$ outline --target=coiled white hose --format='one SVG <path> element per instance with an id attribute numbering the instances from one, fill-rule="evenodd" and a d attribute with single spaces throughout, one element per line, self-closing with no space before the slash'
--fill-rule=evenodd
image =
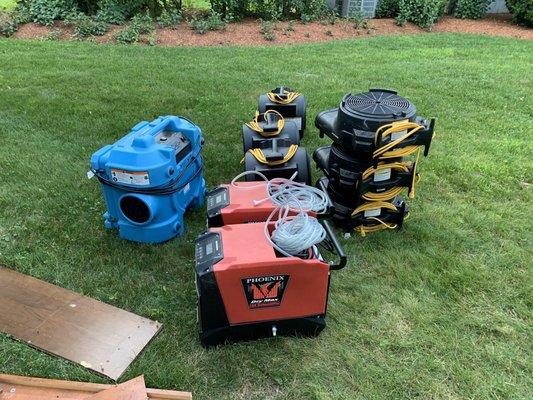
<path id="1" fill-rule="evenodd" d="M 303 210 L 295 216 L 289 216 L 289 212 L 292 208 L 287 205 L 276 207 L 267 219 L 264 230 L 265 236 L 268 242 L 277 250 L 284 255 L 289 257 L 302 255 L 307 250 L 324 240 L 326 236 L 326 231 L 316 218 L 310 216 Z M 273 218 L 278 213 L 278 218 L 274 224 L 275 228 L 270 235 L 268 227 Z"/>
<path id="2" fill-rule="evenodd" d="M 231 182 L 231 185 L 240 189 L 247 189 L 256 188 L 264 185 L 253 185 L 244 187 L 236 185 L 236 181 L 242 177 L 249 174 L 254 174 L 260 177 L 267 182 L 266 189 L 266 198 L 254 200 L 254 205 L 258 205 L 270 199 L 274 205 L 281 206 L 286 205 L 298 210 L 302 209 L 306 211 L 312 211 L 321 214 L 327 212 L 330 205 L 329 199 L 325 193 L 317 188 L 293 181 L 294 175 L 291 179 L 281 178 L 275 178 L 268 180 L 264 174 L 256 171 L 246 171 L 236 176 Z"/>
<path id="3" fill-rule="evenodd" d="M 268 217 L 264 229 L 266 239 L 272 246 L 282 254 L 289 257 L 302 255 L 305 251 L 324 240 L 326 236 L 326 231 L 316 218 L 308 215 L 306 211 L 313 211 L 317 213 L 325 213 L 330 205 L 329 199 L 325 193 L 318 189 L 304 184 L 292 181 L 294 175 L 291 179 L 277 178 L 269 180 L 261 173 L 254 171 L 247 171 L 238 175 L 232 180 L 231 185 L 240 189 L 249 189 L 264 185 L 239 186 L 234 183 L 246 174 L 255 174 L 267 181 L 267 198 L 255 200 L 253 205 L 258 205 L 269 199 L 277 206 Z M 272 235 L 269 231 L 269 225 L 277 215 Z M 298 211 L 298 215 L 288 215 L 292 211 Z"/>

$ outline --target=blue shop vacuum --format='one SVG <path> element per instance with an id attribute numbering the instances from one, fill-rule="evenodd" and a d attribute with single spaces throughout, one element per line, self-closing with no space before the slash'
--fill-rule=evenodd
<path id="1" fill-rule="evenodd" d="M 206 188 L 203 173 L 203 161 L 200 154 L 202 149 L 203 141 L 201 129 L 187 119 L 174 116 L 164 116 L 151 122 L 143 121 L 136 125 L 132 131 L 112 145 L 105 146 L 91 156 L 91 171 L 101 182 L 107 210 L 103 215 L 105 228 L 118 230 L 121 238 L 133 241 L 147 243 L 160 243 L 171 239 L 184 233 L 184 213 L 188 208 L 203 206 Z"/>

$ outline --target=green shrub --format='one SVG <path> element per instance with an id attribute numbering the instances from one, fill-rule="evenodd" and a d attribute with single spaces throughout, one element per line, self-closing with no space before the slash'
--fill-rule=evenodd
<path id="1" fill-rule="evenodd" d="M 305 25 L 313 21 L 313 17 L 307 14 L 302 14 L 300 17 L 301 22 Z"/>
<path id="2" fill-rule="evenodd" d="M 330 12 L 324 0 L 228 0 L 210 0 L 212 9 L 226 19 L 241 19 L 245 17 L 252 17 L 261 18 L 267 20 L 294 19 L 301 19 L 304 23 L 310 21 L 319 19 L 327 16 Z"/>
<path id="3" fill-rule="evenodd" d="M 397 25 L 403 26 L 408 21 L 417 25 L 424 29 L 430 30 L 437 21 L 441 18 L 444 13 L 446 5 L 445 0 L 399 0 L 399 10 L 398 15 L 396 18 Z"/>
<path id="4" fill-rule="evenodd" d="M 516 22 L 522 25 L 529 27 L 533 27 L 533 0 L 506 0 L 507 7 L 513 16 Z"/>
<path id="5" fill-rule="evenodd" d="M 272 33 L 276 27 L 276 23 L 272 21 L 267 20 L 265 21 L 261 20 L 260 30 L 261 34 L 270 33 Z"/>
<path id="6" fill-rule="evenodd" d="M 54 20 L 63 19 L 70 11 L 76 7 L 74 0 L 24 0 L 20 2 L 20 9 L 27 11 L 28 14 L 31 21 L 48 26 L 52 26 Z"/>
<path id="7" fill-rule="evenodd" d="M 120 4 L 116 1 L 112 0 L 101 0 L 98 4 L 99 9 L 96 14 L 95 18 L 97 21 L 104 22 L 110 24 L 114 24 L 119 25 L 123 24 L 126 20 L 126 9 L 124 5 Z"/>
<path id="8" fill-rule="evenodd" d="M 88 19 L 89 17 L 84 13 L 75 9 L 71 9 L 64 17 L 63 22 L 67 25 L 73 26 Z"/>
<path id="9" fill-rule="evenodd" d="M 122 24 L 127 20 L 133 18 L 137 15 L 147 15 L 154 19 L 160 16 L 164 13 L 169 14 L 179 14 L 181 2 L 176 0 L 99 0 L 97 6 L 96 19 L 113 24 Z"/>
<path id="10" fill-rule="evenodd" d="M 139 14 L 147 14 L 154 18 L 162 16 L 161 20 L 163 24 L 175 24 L 179 19 L 179 13 L 181 6 L 181 0 L 20 0 L 17 5 L 17 11 L 28 16 L 28 21 L 32 21 L 45 25 L 51 26 L 54 20 L 58 20 L 63 19 L 70 11 L 81 12 L 89 16 L 93 16 L 96 21 L 103 22 L 109 24 L 124 24 L 126 21 Z"/>
<path id="11" fill-rule="evenodd" d="M 141 34 L 145 34 L 150 33 L 154 30 L 154 26 L 152 18 L 147 14 L 146 13 L 142 13 L 134 16 L 131 21 L 131 26 L 135 29 Z"/>
<path id="12" fill-rule="evenodd" d="M 275 34 L 271 32 L 264 32 L 263 35 L 264 39 L 268 41 L 274 41 L 276 38 Z"/>
<path id="13" fill-rule="evenodd" d="M 397 16 L 399 12 L 399 0 L 380 0 L 376 8 L 375 14 L 377 18 L 393 18 Z"/>
<path id="14" fill-rule="evenodd" d="M 140 38 L 140 34 L 138 30 L 132 25 L 129 25 L 120 30 L 115 36 L 115 39 L 117 43 L 124 44 L 129 44 L 138 42 Z"/>
<path id="15" fill-rule="evenodd" d="M 233 19 L 241 19 L 245 17 L 250 15 L 249 8 L 250 10 L 250 3 L 255 0 L 210 0 L 211 8 L 214 11 L 220 14 L 225 18 L 231 17 Z"/>
<path id="16" fill-rule="evenodd" d="M 182 18 L 181 14 L 176 10 L 172 10 L 170 11 L 164 10 L 161 14 L 157 19 L 157 20 L 159 27 L 164 28 L 170 28 L 175 29 L 180 22 L 181 22 Z"/>
<path id="17" fill-rule="evenodd" d="M 11 13 L 0 11 L 0 35 L 7 37 L 9 37 L 13 35 L 17 30 L 18 29 L 18 25 L 16 21 L 13 17 L 13 14 Z"/>
<path id="18" fill-rule="evenodd" d="M 148 45 L 153 46 L 157 45 L 158 41 L 157 36 L 155 32 L 152 32 L 152 33 L 148 35 L 146 39 L 148 44 Z"/>
<path id="19" fill-rule="evenodd" d="M 358 30 L 367 26 L 368 25 L 368 21 L 365 17 L 363 12 L 362 11 L 358 11 L 353 13 L 347 18 L 348 21 L 352 21 L 354 29 Z"/>
<path id="20" fill-rule="evenodd" d="M 55 41 L 59 40 L 63 32 L 63 30 L 58 28 L 56 29 L 54 29 L 47 34 L 45 38 L 45 40 L 51 41 Z"/>
<path id="21" fill-rule="evenodd" d="M 458 18 L 467 19 L 479 19 L 484 16 L 491 1 L 492 0 L 457 0 L 454 8 L 453 15 Z"/>
<path id="22" fill-rule="evenodd" d="M 148 12 L 153 17 L 159 16 L 163 10 L 179 9 L 181 6 L 181 2 L 177 0 L 77 0 L 79 9 L 88 14 L 92 15 L 96 13 L 100 10 L 111 12 L 111 14 L 123 14 L 127 20 L 128 19 L 139 13 Z"/>
<path id="23" fill-rule="evenodd" d="M 295 24 L 296 22 L 294 20 L 290 20 L 288 23 L 286 30 L 290 32 L 294 32 L 295 30 Z"/>
<path id="24" fill-rule="evenodd" d="M 302 18 L 303 15 L 306 15 L 311 21 L 319 19 L 332 14 L 332 12 L 328 7 L 324 0 L 290 0 L 287 6 L 283 7 L 282 17 L 291 17 Z M 338 13 L 334 12 L 335 16 Z"/>
<path id="25" fill-rule="evenodd" d="M 227 22 L 220 14 L 215 11 L 211 11 L 211 12 L 207 18 L 208 26 L 209 30 L 214 30 L 212 31 L 220 30 L 224 30 L 227 26 Z"/>
<path id="26" fill-rule="evenodd" d="M 65 16 L 64 23 L 74 27 L 74 36 L 79 39 L 83 39 L 92 36 L 101 36 L 108 32 L 110 26 L 106 22 L 95 20 L 91 18 L 82 12 L 77 11 L 73 11 Z"/>
<path id="27" fill-rule="evenodd" d="M 91 31 L 93 36 L 102 36 L 106 34 L 109 30 L 109 24 L 105 23 L 106 22 L 93 20 L 90 22 L 92 22 Z"/>
<path id="28" fill-rule="evenodd" d="M 197 16 L 193 17 L 189 22 L 189 27 L 199 34 L 205 34 L 209 30 L 215 31 L 218 30 L 224 30 L 227 26 L 227 21 L 221 17 L 221 15 L 215 11 L 211 11 L 207 17 Z"/>
<path id="29" fill-rule="evenodd" d="M 18 25 L 20 25 L 28 23 L 32 21 L 31 15 L 30 15 L 28 7 L 24 4 L 22 3 L 18 3 L 15 9 L 10 12 L 10 14 L 14 22 Z"/>
<path id="30" fill-rule="evenodd" d="M 192 18 L 192 19 L 188 21 L 188 24 L 191 29 L 195 31 L 195 33 L 200 34 L 205 34 L 209 29 L 208 23 L 206 19 L 195 17 Z"/>

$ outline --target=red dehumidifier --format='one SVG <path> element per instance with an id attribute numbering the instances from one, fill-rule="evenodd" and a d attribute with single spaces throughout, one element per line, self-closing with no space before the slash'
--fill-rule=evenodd
<path id="1" fill-rule="evenodd" d="M 207 227 L 220 227 L 225 225 L 238 224 L 257 222 L 265 222 L 269 216 L 278 205 L 274 204 L 268 193 L 267 185 L 268 181 L 257 181 L 245 182 L 240 181 L 229 184 L 223 184 L 210 191 L 206 194 L 207 212 Z M 328 205 L 323 213 L 317 213 L 310 210 L 306 210 L 310 216 L 321 218 L 326 218 L 331 216 L 333 211 L 333 204 L 329 198 L 327 190 L 322 181 L 318 181 L 317 186 L 327 200 Z"/>
<path id="2" fill-rule="evenodd" d="M 275 224 L 257 223 L 230 225 L 210 229 L 198 237 L 196 243 L 196 279 L 198 299 L 198 313 L 200 341 L 205 346 L 217 345 L 229 341 L 246 340 L 279 335 L 315 336 L 324 328 L 331 271 L 343 268 L 346 264 L 346 256 L 333 231 L 327 221 L 322 221 L 327 237 L 319 246 L 313 246 L 304 257 L 284 256 L 277 252 L 264 234 L 271 234 Z M 339 262 L 327 262 L 322 255 L 325 250 L 337 256 Z"/>

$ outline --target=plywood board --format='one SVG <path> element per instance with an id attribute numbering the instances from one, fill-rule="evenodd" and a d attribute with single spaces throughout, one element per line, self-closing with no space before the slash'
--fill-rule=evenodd
<path id="1" fill-rule="evenodd" d="M 84 400 L 147 400 L 147 394 L 144 379 L 141 375 L 138 377 L 119 385 L 85 397 Z"/>
<path id="2" fill-rule="evenodd" d="M 1 331 L 44 351 L 80 364 L 101 374 L 117 380 L 142 350 L 161 329 L 161 324 L 79 294 L 8 269 L 0 267 L 0 331 Z"/>
<path id="3" fill-rule="evenodd" d="M 85 382 L 59 380 L 3 374 L 0 374 L 0 400 L 48 400 L 52 399 L 67 400 L 84 400 L 89 394 L 97 393 L 115 387 L 114 385 Z M 192 400 L 192 394 L 189 392 L 147 388 L 146 392 L 149 399 L 160 400 Z"/>

